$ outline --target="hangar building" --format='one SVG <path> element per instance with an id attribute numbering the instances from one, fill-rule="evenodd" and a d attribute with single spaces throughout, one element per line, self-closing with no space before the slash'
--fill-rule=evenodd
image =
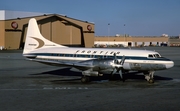
<path id="1" fill-rule="evenodd" d="M 79 20 L 65 16 L 66 15 L 52 14 L 32 13 L 31 12 L 25 13 L 27 12 L 7 11 L 4 10 L 0 11 L 0 47 L 2 47 L 6 49 L 21 49 L 23 48 L 26 35 L 27 28 L 29 19 L 34 17 L 37 21 L 41 32 L 44 37 L 56 43 L 64 45 L 80 46 L 87 47 L 92 47 L 94 44 L 94 24 L 86 21 Z"/>

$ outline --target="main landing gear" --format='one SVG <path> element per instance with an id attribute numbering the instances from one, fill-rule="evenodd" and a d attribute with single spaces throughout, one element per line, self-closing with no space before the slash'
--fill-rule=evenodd
<path id="1" fill-rule="evenodd" d="M 82 76 L 81 81 L 82 83 L 86 83 L 90 82 L 90 77 L 88 76 Z"/>
<path id="2" fill-rule="evenodd" d="M 144 72 L 145 79 L 150 83 L 154 83 L 154 71 L 150 71 L 148 72 Z"/>

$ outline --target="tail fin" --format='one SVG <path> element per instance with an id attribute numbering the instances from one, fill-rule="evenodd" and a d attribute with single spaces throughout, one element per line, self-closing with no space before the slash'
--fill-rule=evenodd
<path id="1" fill-rule="evenodd" d="M 25 44 L 23 52 L 23 54 L 25 54 L 38 49 L 48 47 L 52 47 L 56 46 L 61 47 L 65 47 L 67 46 L 63 46 L 52 42 L 43 37 L 40 32 L 38 26 L 37 22 L 35 18 L 33 18 L 29 20 L 29 21 L 26 37 Z"/>

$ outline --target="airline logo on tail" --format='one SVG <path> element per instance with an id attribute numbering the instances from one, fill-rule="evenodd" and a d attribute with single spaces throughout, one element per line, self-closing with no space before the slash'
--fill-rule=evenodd
<path id="1" fill-rule="evenodd" d="M 45 43 L 44 42 L 44 41 L 38 38 L 34 37 L 29 37 L 35 39 L 39 44 L 38 43 L 38 47 L 37 44 L 31 43 L 27 44 L 30 46 L 37 46 L 35 49 L 37 49 L 43 47 Z"/>

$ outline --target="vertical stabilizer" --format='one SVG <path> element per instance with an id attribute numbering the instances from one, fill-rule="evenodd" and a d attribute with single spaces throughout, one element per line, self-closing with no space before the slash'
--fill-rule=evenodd
<path id="1" fill-rule="evenodd" d="M 48 40 L 42 36 L 42 34 L 40 32 L 37 22 L 35 18 L 33 18 L 29 20 L 29 21 L 26 37 L 25 44 L 23 54 L 29 53 L 29 52 L 40 49 L 40 48 L 55 47 L 53 46 L 63 47 L 67 47 L 65 46 L 60 45 Z"/>

